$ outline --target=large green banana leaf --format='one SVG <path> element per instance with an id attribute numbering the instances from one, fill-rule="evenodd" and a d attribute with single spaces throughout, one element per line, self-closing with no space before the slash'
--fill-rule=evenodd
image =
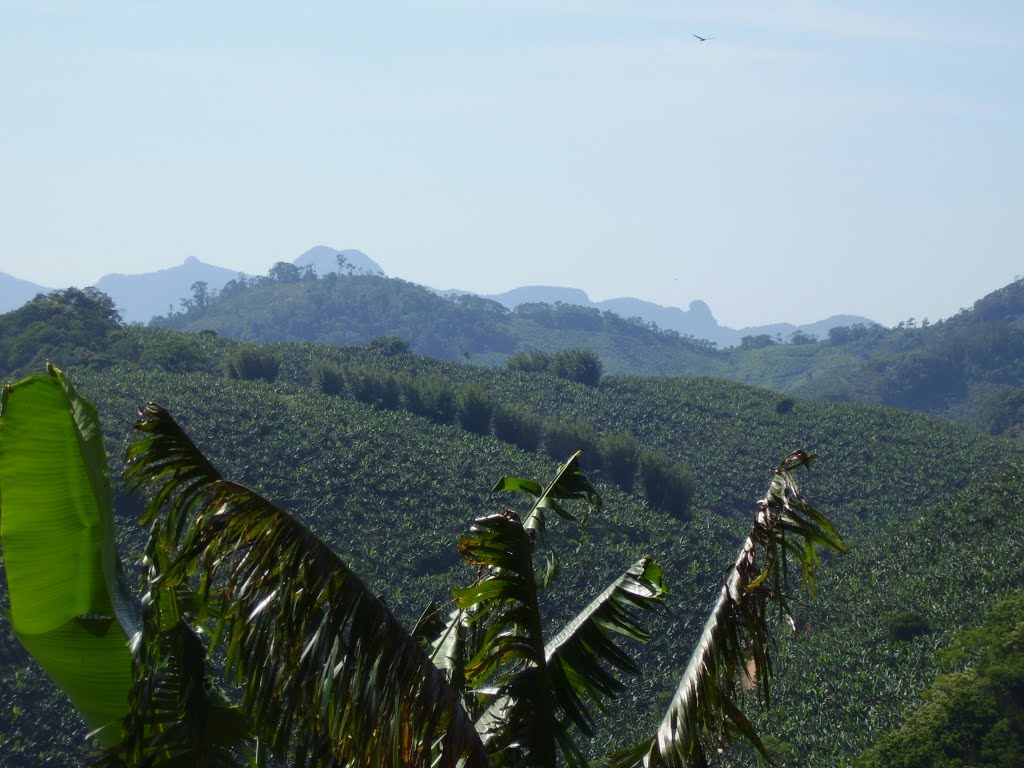
<path id="1" fill-rule="evenodd" d="M 123 580 L 115 551 L 111 485 L 99 422 L 94 407 L 79 395 L 58 370 L 51 366 L 47 376 L 34 376 L 3 388 L 0 398 L 0 530 L 10 598 L 10 622 L 19 640 L 70 698 L 105 745 L 119 740 L 121 719 L 128 711 L 128 696 L 132 683 L 132 666 L 127 639 L 138 629 L 138 616 Z"/>

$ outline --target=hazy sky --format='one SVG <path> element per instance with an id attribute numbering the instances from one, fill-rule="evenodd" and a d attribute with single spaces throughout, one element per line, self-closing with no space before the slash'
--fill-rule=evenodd
<path id="1" fill-rule="evenodd" d="M 136 273 L 174 266 L 188 257 L 256 274 L 317 244 L 364 250 L 391 275 L 427 285 L 492 293 L 527 284 L 571 285 L 598 299 L 627 295 L 685 308 L 694 298 L 706 300 L 720 323 L 736 327 L 776 321 L 807 322 L 838 313 L 862 314 L 889 325 L 910 317 L 943 318 L 1024 273 L 1024 3 L 1019 0 L 672 0 L 433 0 L 421 2 L 65 2 L 0 0 L 0 270 L 47 286 L 88 285 L 109 272 Z"/>

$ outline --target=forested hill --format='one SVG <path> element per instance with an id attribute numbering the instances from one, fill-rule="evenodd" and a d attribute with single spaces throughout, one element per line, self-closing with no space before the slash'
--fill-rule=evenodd
<path id="1" fill-rule="evenodd" d="M 253 342 L 307 341 L 335 345 L 361 344 L 379 336 L 397 336 L 408 342 L 412 351 L 444 360 L 463 360 L 483 364 L 498 364 L 516 352 L 536 349 L 551 351 L 572 347 L 588 347 L 602 357 L 606 373 L 636 372 L 645 375 L 690 373 L 724 375 L 723 361 L 711 343 L 660 329 L 636 319 L 626 319 L 609 312 L 570 305 L 524 304 L 511 311 L 498 302 L 470 295 L 444 297 L 418 285 L 400 279 L 371 275 L 301 275 L 297 270 L 281 279 L 265 278 L 230 282 L 214 297 L 199 291 L 186 303 L 184 312 L 153 319 L 154 326 L 191 331 L 211 330 L 234 339 Z"/>
<path id="2" fill-rule="evenodd" d="M 948 320 L 932 324 L 910 320 L 893 329 L 833 329 L 828 340 L 845 351 L 848 360 L 843 365 L 818 367 L 790 390 L 805 397 L 878 403 L 966 421 L 993 433 L 1019 437 L 1024 417 L 1024 280 L 1018 280 L 986 296 Z"/>
<path id="3" fill-rule="evenodd" d="M 472 296 L 442 297 L 412 283 L 372 275 L 304 277 L 296 273 L 229 283 L 216 297 L 199 290 L 181 313 L 155 319 L 158 326 L 191 331 L 210 330 L 229 337 L 252 342 L 301 341 L 340 345 L 360 344 L 379 336 L 396 336 L 408 341 L 413 351 L 445 360 L 464 359 L 477 364 L 496 365 L 518 352 L 587 348 L 599 355 L 606 373 L 640 375 L 709 375 L 817 399 L 884 404 L 964 421 L 996 434 L 1017 435 L 1024 413 L 1024 283 L 1017 281 L 983 298 L 951 319 L 931 324 L 909 320 L 893 328 L 857 326 L 833 328 L 823 340 L 799 332 L 786 338 L 763 335 L 745 337 L 738 347 L 718 351 L 711 343 L 597 309 L 564 304 L 522 304 L 512 311 L 496 302 Z"/>

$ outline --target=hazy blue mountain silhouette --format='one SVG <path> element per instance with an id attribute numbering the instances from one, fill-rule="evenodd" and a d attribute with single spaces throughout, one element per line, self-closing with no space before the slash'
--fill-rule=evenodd
<path id="1" fill-rule="evenodd" d="M 153 272 L 132 275 L 116 274 L 105 275 L 96 284 L 97 288 L 110 296 L 119 310 L 123 319 L 128 322 L 148 322 L 153 316 L 166 314 L 169 310 L 180 311 L 182 299 L 190 299 L 193 295 L 192 285 L 205 281 L 210 292 L 217 292 L 229 281 L 248 276 L 243 273 L 203 262 L 195 257 L 189 257 L 179 266 Z M 356 271 L 384 275 L 383 270 L 365 254 L 357 250 L 340 250 L 320 245 L 306 251 L 292 262 L 297 266 L 312 266 L 319 276 L 338 269 L 337 254 L 343 254 Z"/>
<path id="2" fill-rule="evenodd" d="M 498 294 L 483 296 L 511 308 L 523 303 L 568 304 L 595 308 L 625 317 L 638 317 L 661 328 L 674 330 L 682 334 L 712 341 L 723 347 L 738 345 L 743 337 L 766 334 L 786 339 L 796 330 L 823 339 L 833 327 L 858 324 L 873 325 L 871 319 L 850 315 L 836 315 L 811 324 L 801 325 L 782 323 L 736 329 L 719 325 L 707 304 L 701 300 L 692 301 L 686 310 L 629 297 L 616 298 L 595 302 L 581 289 L 555 286 L 523 286 Z M 237 271 L 202 262 L 197 257 L 188 257 L 181 265 L 153 272 L 137 274 L 109 274 L 102 277 L 94 286 L 111 297 L 126 322 L 148 322 L 153 316 L 181 310 L 181 301 L 193 298 L 193 284 L 205 282 L 210 293 L 218 291 L 231 280 L 249 276 Z M 319 276 L 338 271 L 338 254 L 346 257 L 346 269 L 358 274 L 386 275 L 381 266 L 360 250 L 339 249 L 317 244 L 292 261 L 298 267 L 311 267 Z M 0 273 L 0 313 L 16 309 L 39 293 L 53 290 Z M 441 294 L 473 294 L 469 291 L 429 289 Z"/>
<path id="3" fill-rule="evenodd" d="M 321 244 L 308 250 L 292 262 L 298 267 L 312 266 L 317 275 L 322 276 L 331 272 L 339 272 L 337 255 L 344 256 L 353 273 L 362 274 L 373 274 L 385 276 L 384 270 L 374 261 L 363 252 L 355 249 L 338 250 Z"/>
<path id="4" fill-rule="evenodd" d="M 744 336 L 779 335 L 784 340 L 797 331 L 820 338 L 826 337 L 831 328 L 858 324 L 875 325 L 874 321 L 864 317 L 851 315 L 835 315 L 811 324 L 797 325 L 789 323 L 780 323 L 736 329 L 719 325 L 708 305 L 700 300 L 692 301 L 686 311 L 678 307 L 665 306 L 630 297 L 616 298 L 595 302 L 590 300 L 588 295 L 580 289 L 554 286 L 524 286 L 501 293 L 483 296 L 501 303 L 511 309 L 522 303 L 562 303 L 599 309 L 612 312 L 623 317 L 638 317 L 663 329 L 674 330 L 682 334 L 713 341 L 721 347 L 737 346 Z M 443 291 L 447 294 L 467 292 L 463 291 Z"/>
<path id="5" fill-rule="evenodd" d="M 205 263 L 191 255 L 181 265 L 153 272 L 137 274 L 123 274 L 115 273 L 104 275 L 94 286 L 112 298 L 125 322 L 148 322 L 153 316 L 166 314 L 170 310 L 179 311 L 181 299 L 189 299 L 193 296 L 192 286 L 199 282 L 206 282 L 209 290 L 218 290 L 231 279 L 238 279 L 240 272 Z"/>
<path id="6" fill-rule="evenodd" d="M 0 272 L 0 314 L 8 312 L 18 308 L 40 293 L 49 293 L 52 289 L 24 280 L 17 278 L 6 273 Z"/>

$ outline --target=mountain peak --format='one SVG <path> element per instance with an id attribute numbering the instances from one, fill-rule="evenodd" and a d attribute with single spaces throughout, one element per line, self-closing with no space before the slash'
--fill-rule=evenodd
<path id="1" fill-rule="evenodd" d="M 711 310 L 708 304 L 702 300 L 695 300 L 690 302 L 689 307 L 689 312 L 693 315 L 694 319 L 699 319 L 703 321 L 713 322 L 714 318 Z"/>
<path id="2" fill-rule="evenodd" d="M 316 273 L 321 276 L 339 271 L 338 256 L 343 256 L 353 272 L 363 274 L 373 274 L 385 276 L 384 270 L 374 261 L 363 252 L 356 249 L 339 250 L 325 245 L 318 245 L 311 248 L 295 259 L 293 263 L 299 267 L 311 266 Z"/>

